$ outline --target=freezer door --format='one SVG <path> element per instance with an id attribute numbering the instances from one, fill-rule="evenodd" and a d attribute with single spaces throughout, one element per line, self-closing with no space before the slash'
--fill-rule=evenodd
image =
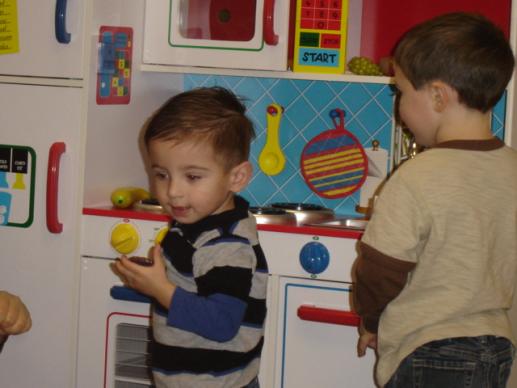
<path id="1" fill-rule="evenodd" d="M 9 207 L 9 214 L 0 227 L 0 288 L 19 295 L 26 304 L 32 315 L 33 327 L 28 333 L 9 338 L 1 354 L 0 371 L 1 387 L 72 387 L 74 374 L 79 280 L 79 193 L 81 189 L 82 169 L 80 145 L 81 89 L 0 83 L 0 105 L 3 111 L 0 126 L 1 139 L 0 150 L 13 155 L 15 150 L 26 156 L 27 164 L 25 171 L 17 170 L 18 164 L 11 158 L 10 168 L 4 168 L 0 182 L 0 193 L 9 194 L 11 199 L 9 204 L 4 203 L 4 213 Z M 46 196 L 49 151 L 54 143 L 64 143 L 65 151 L 58 160 L 59 178 L 56 183 L 57 195 L 56 221 L 62 225 L 61 233 L 51 233 L 47 227 Z M 18 156 L 15 160 L 24 160 Z"/>
<path id="2" fill-rule="evenodd" d="M 8 75 L 82 79 L 83 77 L 84 15 L 85 1 L 81 0 L 8 0 L 0 2 L 0 69 L 0 75 Z"/>

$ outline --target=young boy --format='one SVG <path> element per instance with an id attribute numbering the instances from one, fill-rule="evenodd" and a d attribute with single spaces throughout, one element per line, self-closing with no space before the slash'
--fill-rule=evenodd
<path id="1" fill-rule="evenodd" d="M 491 134 L 490 111 L 502 95 L 514 69 L 514 58 L 504 34 L 483 16 L 456 12 L 437 17 L 415 27 L 403 37 L 394 50 L 395 83 L 400 97 L 399 113 L 402 120 L 415 136 L 417 143 L 429 148 L 401 166 L 388 181 L 381 192 L 371 219 L 360 244 L 360 254 L 356 268 L 356 308 L 362 318 L 358 354 L 363 355 L 368 346 L 378 349 L 377 384 L 387 387 L 504 387 L 510 371 L 515 343 L 507 313 L 512 304 L 517 267 L 517 153 Z"/>
<path id="2" fill-rule="evenodd" d="M 245 115 L 245 108 L 235 95 L 222 87 L 194 89 L 174 96 L 160 108 L 151 119 L 144 136 L 151 167 L 151 179 L 157 199 L 173 220 L 170 230 L 159 247 L 155 246 L 152 253 L 154 264 L 149 267 L 139 266 L 123 256 L 115 263 L 115 270 L 127 285 L 151 297 L 157 302 L 153 312 L 153 340 L 151 347 L 153 374 L 157 387 L 186 387 L 199 388 L 258 387 L 258 375 L 266 312 L 267 264 L 259 243 L 254 217 L 248 211 L 248 202 L 235 194 L 245 188 L 252 175 L 252 167 L 248 159 L 251 141 L 254 136 L 253 125 Z"/>

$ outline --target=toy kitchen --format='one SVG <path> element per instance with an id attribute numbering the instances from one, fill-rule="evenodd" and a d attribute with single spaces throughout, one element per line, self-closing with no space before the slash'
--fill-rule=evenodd
<path id="1" fill-rule="evenodd" d="M 149 196 L 146 158 L 140 137 L 147 117 L 172 95 L 201 86 L 224 86 L 243 98 L 257 135 L 252 144 L 250 158 L 255 172 L 248 187 L 239 194 L 250 202 L 269 267 L 266 332 L 259 379 L 262 387 L 374 387 L 373 370 L 375 359 L 372 351 L 362 359 L 355 355 L 359 320 L 352 307 L 352 267 L 357 254 L 356 247 L 373 207 L 376 191 L 397 165 L 413 155 L 413 141 L 394 119 L 390 76 L 353 75 L 350 59 L 362 56 L 376 62 L 386 54 L 374 26 L 384 20 L 383 0 L 247 0 L 243 1 L 215 0 L 91 0 L 5 0 L 0 2 L 0 101 L 2 109 L 2 143 L 0 147 L 0 239 L 4 255 L 0 277 L 1 288 L 20 296 L 30 309 L 34 325 L 28 333 L 10 338 L 3 349 L 0 370 L 2 385 L 19 387 L 136 388 L 151 387 L 147 352 L 150 306 L 148 298 L 124 287 L 108 265 L 122 254 L 146 256 L 148 248 L 161 240 L 171 220 Z M 517 134 L 503 132 L 505 122 L 512 129 L 512 88 L 494 111 L 492 124 L 495 135 L 515 144 Z M 442 6 L 478 7 L 495 19 L 510 13 L 509 3 L 488 9 L 483 1 L 434 1 Z M 421 7 L 414 15 L 417 20 L 421 12 L 439 12 Z M 413 21 L 399 19 L 398 28 Z M 121 202 L 111 199 L 116 191 Z"/>

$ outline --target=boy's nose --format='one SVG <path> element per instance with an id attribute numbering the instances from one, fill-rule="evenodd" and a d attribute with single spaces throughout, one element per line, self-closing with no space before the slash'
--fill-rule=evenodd
<path id="1" fill-rule="evenodd" d="M 181 196 L 181 188 L 179 183 L 171 181 L 169 184 L 167 193 L 170 198 L 176 198 Z"/>

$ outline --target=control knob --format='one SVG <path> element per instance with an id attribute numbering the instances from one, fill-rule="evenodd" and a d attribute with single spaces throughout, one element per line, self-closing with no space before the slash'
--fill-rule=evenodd
<path id="1" fill-rule="evenodd" d="M 127 255 L 133 252 L 138 248 L 139 244 L 139 235 L 137 229 L 132 225 L 128 223 L 120 223 L 113 228 L 111 232 L 111 236 L 110 241 L 111 246 L 119 253 Z"/>
<path id="2" fill-rule="evenodd" d="M 300 263 L 304 270 L 311 274 L 318 274 L 324 271 L 328 266 L 330 257 L 328 249 L 321 243 L 312 241 L 308 243 L 303 246 L 301 250 L 299 255 Z"/>

